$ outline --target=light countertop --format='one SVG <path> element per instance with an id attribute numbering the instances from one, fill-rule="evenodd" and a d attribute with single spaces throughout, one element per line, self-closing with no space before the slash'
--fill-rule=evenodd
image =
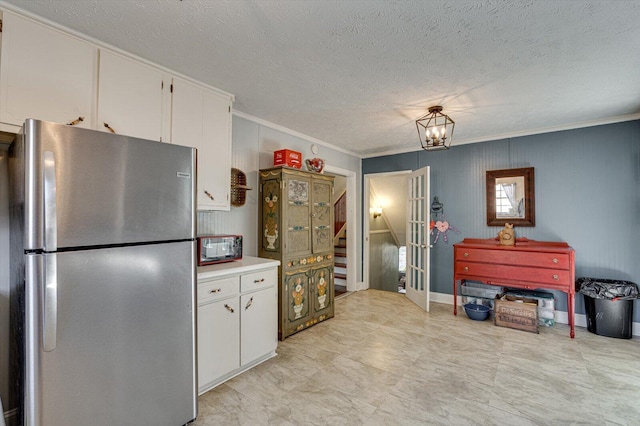
<path id="1" fill-rule="evenodd" d="M 228 275 L 251 272 L 279 266 L 281 261 L 248 256 L 244 256 L 243 259 L 234 261 L 205 266 L 197 267 L 197 276 L 198 280 L 209 278 L 213 278 L 222 277 Z"/>

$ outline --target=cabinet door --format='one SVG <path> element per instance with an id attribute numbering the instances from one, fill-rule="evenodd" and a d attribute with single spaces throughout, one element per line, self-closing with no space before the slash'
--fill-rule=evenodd
<path id="1" fill-rule="evenodd" d="M 281 326 L 280 332 L 283 338 L 306 327 L 311 317 L 312 310 L 310 306 L 310 296 L 309 275 L 308 277 L 309 268 L 299 270 L 287 271 L 284 275 L 284 283 L 281 296 L 282 309 Z"/>
<path id="2" fill-rule="evenodd" d="M 312 187 L 310 177 L 298 176 L 289 176 L 285 181 L 284 191 L 285 205 L 284 219 L 285 245 L 285 253 L 289 256 L 297 256 L 311 254 L 311 193 Z"/>
<path id="3" fill-rule="evenodd" d="M 240 300 L 241 316 L 241 365 L 246 365 L 276 350 L 277 344 L 277 293 L 275 285 L 273 286 L 253 293 L 242 295 Z"/>
<path id="4" fill-rule="evenodd" d="M 17 126 L 21 126 L 26 118 L 32 118 L 66 124 L 83 117 L 83 121 L 76 123 L 80 127 L 91 127 L 94 113 L 93 102 L 96 84 L 97 49 L 89 44 L 69 35 L 4 11 L 0 68 L 0 122 Z"/>
<path id="5" fill-rule="evenodd" d="M 231 98 L 174 76 L 173 81 L 171 131 L 171 143 L 198 148 L 197 198 L 198 210 L 230 210 L 231 137 Z"/>
<path id="6" fill-rule="evenodd" d="M 333 185 L 332 181 L 317 178 L 312 179 L 312 199 L 313 203 L 312 212 L 312 247 L 313 253 L 318 253 L 333 250 L 333 207 L 332 203 Z"/>
<path id="7" fill-rule="evenodd" d="M 105 50 L 100 50 L 100 61 L 97 129 L 105 131 L 112 131 L 118 134 L 159 141 L 162 139 L 163 102 L 162 102 L 164 86 L 163 73 L 159 70 L 125 57 Z"/>
<path id="8" fill-rule="evenodd" d="M 322 320 L 333 316 L 334 289 L 333 264 L 329 264 L 315 267 L 310 271 L 311 279 L 311 288 L 312 292 L 311 299 L 313 303 L 313 317 Z"/>
<path id="9" fill-rule="evenodd" d="M 281 250 L 282 230 L 280 224 L 281 223 L 283 199 L 281 191 L 281 180 L 277 177 L 270 177 L 266 179 L 262 177 L 259 190 L 259 232 L 260 244 L 259 255 L 262 257 L 273 257 L 276 253 L 279 257 Z"/>
<path id="10" fill-rule="evenodd" d="M 239 299 L 236 297 L 200 306 L 198 308 L 198 380 L 200 392 L 209 388 L 212 383 L 226 374 L 238 368 L 240 359 L 239 348 L 240 348 L 239 335 L 240 329 L 238 303 Z"/>

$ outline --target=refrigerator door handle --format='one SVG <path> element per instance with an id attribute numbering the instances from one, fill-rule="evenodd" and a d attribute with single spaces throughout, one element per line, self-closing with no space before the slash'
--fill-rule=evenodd
<path id="1" fill-rule="evenodd" d="M 44 255 L 43 306 L 42 324 L 43 334 L 43 351 L 48 352 L 55 350 L 57 345 L 57 255 L 53 253 Z"/>
<path id="2" fill-rule="evenodd" d="M 42 155 L 43 167 L 43 198 L 44 242 L 43 247 L 45 251 L 53 251 L 57 250 L 57 221 L 56 188 L 56 166 L 54 153 L 51 151 L 44 151 Z"/>

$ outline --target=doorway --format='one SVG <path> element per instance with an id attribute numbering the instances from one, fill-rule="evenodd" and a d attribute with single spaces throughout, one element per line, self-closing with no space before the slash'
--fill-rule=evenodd
<path id="1" fill-rule="evenodd" d="M 338 201 L 342 195 L 343 196 L 345 215 L 345 225 L 338 230 L 338 234 L 334 240 L 334 249 L 335 261 L 334 276 L 335 286 L 337 290 L 336 295 L 341 297 L 357 290 L 356 285 L 357 269 L 357 248 L 356 233 L 357 229 L 356 210 L 357 195 L 356 188 L 356 172 L 344 169 L 327 164 L 324 169 L 324 173 L 328 175 L 335 176 L 337 184 L 337 190 L 334 190 L 334 201 Z"/>
<path id="2" fill-rule="evenodd" d="M 364 176 L 364 211 L 368 213 L 364 217 L 364 249 L 363 253 L 364 281 L 367 288 L 396 292 L 402 292 L 402 279 L 400 250 L 406 243 L 407 202 L 408 198 L 407 179 L 412 170 L 370 174 Z"/>

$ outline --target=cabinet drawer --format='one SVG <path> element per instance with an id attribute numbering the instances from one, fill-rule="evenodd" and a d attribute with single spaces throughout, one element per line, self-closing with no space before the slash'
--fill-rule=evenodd
<path id="1" fill-rule="evenodd" d="M 486 282 L 501 283 L 508 283 L 512 280 L 544 284 L 551 284 L 560 287 L 568 287 L 572 285 L 570 272 L 567 270 L 560 270 L 544 268 L 527 267 L 504 265 L 497 265 L 478 263 L 456 262 L 456 275 L 462 275 L 481 278 Z"/>
<path id="2" fill-rule="evenodd" d="M 268 269 L 270 270 L 261 271 L 253 273 L 245 274 L 241 276 L 240 287 L 242 293 L 250 291 L 275 285 L 277 281 L 277 269 Z"/>
<path id="3" fill-rule="evenodd" d="M 203 303 L 221 299 L 238 294 L 239 282 L 239 277 L 237 276 L 207 281 L 202 281 L 198 283 L 197 294 L 197 301 L 199 305 Z"/>
<path id="4" fill-rule="evenodd" d="M 503 264 L 529 266 L 544 268 L 559 269 L 569 269 L 569 255 L 565 253 L 548 253 L 524 251 L 502 250 L 492 250 L 464 248 L 466 249 L 456 249 L 456 261 L 482 262 L 498 264 Z"/>

